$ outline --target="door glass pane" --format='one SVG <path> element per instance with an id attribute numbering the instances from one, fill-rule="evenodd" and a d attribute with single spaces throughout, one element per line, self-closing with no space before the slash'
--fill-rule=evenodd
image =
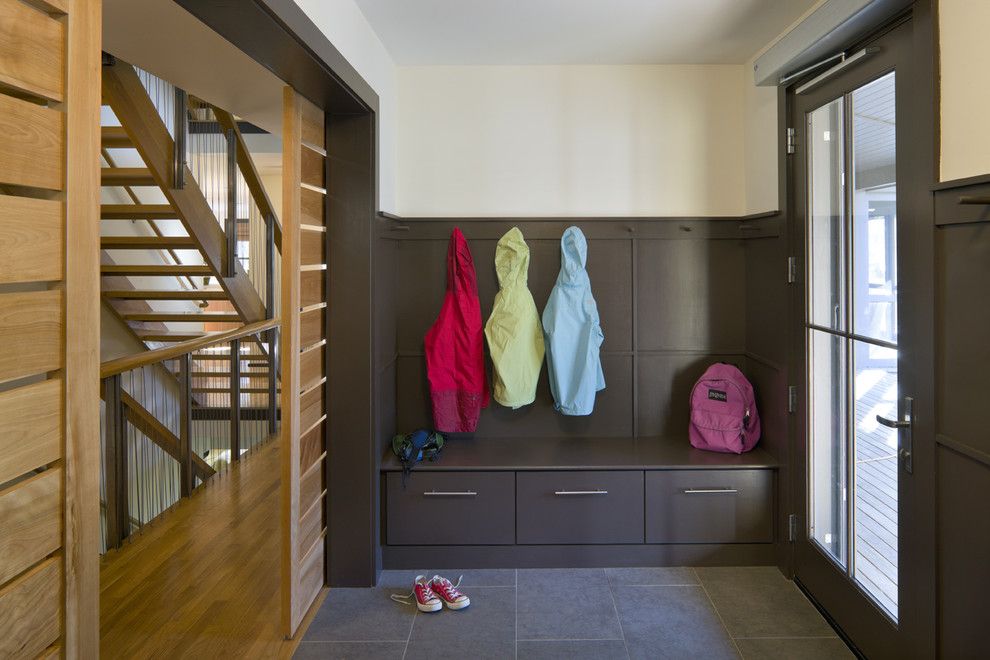
<path id="1" fill-rule="evenodd" d="M 808 114 L 808 208 L 810 221 L 808 228 L 809 321 L 818 326 L 840 330 L 845 327 L 844 292 L 845 281 L 844 268 L 844 230 L 843 225 L 844 203 L 843 172 L 844 151 L 843 142 L 843 99 L 837 99 Z"/>
<path id="2" fill-rule="evenodd" d="M 895 74 L 891 73 L 857 90 L 852 94 L 853 134 L 853 203 L 852 216 L 854 332 L 859 335 L 893 343 L 897 342 L 896 198 L 895 155 Z"/>
<path id="3" fill-rule="evenodd" d="M 898 509 L 898 465 L 897 461 L 898 431 L 877 423 L 877 414 L 892 420 L 898 418 L 897 350 L 858 341 L 853 341 L 855 371 L 854 384 L 855 409 L 854 520 L 854 577 L 884 609 L 897 618 Z"/>
<path id="4" fill-rule="evenodd" d="M 812 328 L 809 332 L 809 371 L 810 399 L 809 404 L 811 507 L 809 518 L 811 524 L 810 535 L 823 549 L 842 565 L 846 565 L 846 541 L 847 519 L 846 494 L 847 457 L 846 450 L 846 366 L 845 339 Z"/>

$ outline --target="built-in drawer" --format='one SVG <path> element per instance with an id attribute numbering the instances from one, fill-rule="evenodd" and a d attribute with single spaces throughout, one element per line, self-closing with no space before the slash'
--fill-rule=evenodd
<path id="1" fill-rule="evenodd" d="M 392 545 L 476 545 L 513 544 L 515 540 L 514 499 L 514 472 L 436 472 L 414 471 L 403 480 L 403 474 L 394 472 L 388 473 L 386 479 L 386 543 Z"/>
<path id="2" fill-rule="evenodd" d="M 643 471 L 551 471 L 525 472 L 519 471 L 516 480 L 516 503 L 517 537 L 519 544 L 610 544 L 643 542 L 644 488 Z"/>
<path id="3" fill-rule="evenodd" d="M 710 469 L 706 470 L 646 471 L 646 543 L 724 543 L 769 542 L 773 541 L 773 470 Z"/>

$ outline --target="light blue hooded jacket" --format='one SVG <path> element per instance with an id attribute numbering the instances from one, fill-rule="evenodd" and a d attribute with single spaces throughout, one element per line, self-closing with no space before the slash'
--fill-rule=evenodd
<path id="1" fill-rule="evenodd" d="M 591 291 L 590 280 L 586 270 L 587 254 L 587 241 L 580 229 L 572 226 L 565 231 L 561 240 L 561 268 L 542 316 L 550 386 L 557 410 L 566 415 L 579 416 L 593 413 L 596 392 L 606 388 L 600 358 L 600 347 L 604 339 L 597 307 Z"/>

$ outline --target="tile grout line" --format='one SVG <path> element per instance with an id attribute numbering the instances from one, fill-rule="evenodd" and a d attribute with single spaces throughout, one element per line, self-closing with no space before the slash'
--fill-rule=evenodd
<path id="1" fill-rule="evenodd" d="M 691 569 L 695 576 L 702 590 L 712 607 L 719 621 L 726 633 L 741 660 L 745 659 L 735 639 L 729 631 L 718 609 L 703 582 L 696 568 L 692 567 Z"/>
<path id="2" fill-rule="evenodd" d="M 607 572 L 603 568 L 603 573 L 605 577 L 616 617 L 616 619 L 620 629 L 620 634 L 626 654 L 627 659 L 631 657 L 629 651 L 627 642 L 625 638 L 624 631 L 617 608 L 611 580 Z"/>
<path id="3" fill-rule="evenodd" d="M 416 620 L 419 614 L 418 606 L 414 612 L 413 620 L 412 619 L 409 631 L 402 656 L 402 660 L 405 660 L 405 657 L 408 651 L 408 647 L 410 643 L 413 630 Z"/>

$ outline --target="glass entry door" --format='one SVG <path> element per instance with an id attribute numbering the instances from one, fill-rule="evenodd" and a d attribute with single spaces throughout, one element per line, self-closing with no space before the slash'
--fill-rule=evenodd
<path id="1" fill-rule="evenodd" d="M 877 420 L 898 420 L 896 204 L 896 72 L 891 72 L 809 112 L 806 131 L 808 149 L 807 312 L 806 322 L 810 509 L 807 528 L 812 542 L 852 579 L 893 621 L 897 621 L 898 549 L 898 457 L 899 431 Z"/>
<path id="2" fill-rule="evenodd" d="M 922 246 L 932 240 L 931 220 L 916 212 L 931 184 L 916 162 L 918 109 L 913 102 L 910 62 L 910 21 L 888 31 L 869 45 L 871 55 L 804 93 L 789 92 L 789 118 L 795 130 L 796 153 L 788 157 L 791 186 L 791 245 L 803 272 L 792 290 L 793 332 L 791 367 L 799 391 L 793 469 L 796 476 L 794 576 L 868 657 L 910 657 L 933 642 L 931 498 L 922 491 L 931 487 L 933 434 L 931 300 L 924 297 L 933 273 Z"/>

